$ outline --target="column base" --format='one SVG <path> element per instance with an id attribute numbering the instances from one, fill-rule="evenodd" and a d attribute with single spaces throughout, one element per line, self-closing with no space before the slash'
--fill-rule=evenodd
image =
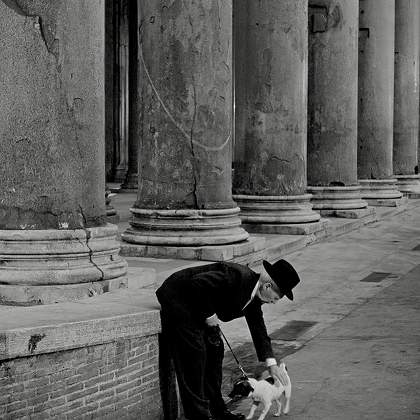
<path id="1" fill-rule="evenodd" d="M 108 223 L 113 224 L 118 224 L 120 219 L 119 215 L 118 215 L 116 210 L 111 204 L 111 197 L 116 194 L 112 194 L 108 189 L 105 194 L 106 215 L 107 221 Z"/>
<path id="2" fill-rule="evenodd" d="M 368 219 L 372 221 L 376 221 L 376 213 L 375 208 L 371 207 L 366 207 L 368 208 L 360 209 L 333 210 L 329 209 L 320 210 L 321 215 L 324 217 L 334 217 L 352 219 Z"/>
<path id="3" fill-rule="evenodd" d="M 137 192 L 138 186 L 138 173 L 134 174 L 128 173 L 126 178 L 124 182 L 121 185 L 121 186 L 120 192 L 133 192 L 133 191 Z"/>
<path id="4" fill-rule="evenodd" d="M 364 179 L 359 181 L 361 188 L 361 197 L 367 202 L 369 206 L 398 207 L 406 202 L 402 194 L 397 187 L 397 179 L 384 179 L 378 180 L 368 179 Z"/>
<path id="5" fill-rule="evenodd" d="M 353 218 L 363 217 L 373 210 L 367 210 L 368 203 L 362 199 L 360 194 L 361 186 L 343 186 L 321 187 L 314 187 L 310 186 L 307 191 L 313 195 L 312 199 L 313 209 L 320 211 L 321 216 L 329 216 Z M 364 209 L 364 211 L 360 211 L 358 210 Z"/>
<path id="6" fill-rule="evenodd" d="M 88 297 L 105 292 L 113 288 L 125 287 L 127 280 L 127 263 L 119 255 L 119 244 L 116 239 L 117 229 L 115 225 L 108 224 L 107 226 L 72 230 L 0 230 L 0 302 L 11 304 L 26 305 L 46 304 Z"/>
<path id="7" fill-rule="evenodd" d="M 250 233 L 274 234 L 293 235 L 310 235 L 315 234 L 322 231 L 326 229 L 329 222 L 321 219 L 320 221 L 316 222 L 303 223 L 287 224 L 264 224 L 244 223 L 242 226 Z"/>
<path id="8" fill-rule="evenodd" d="M 121 236 L 124 241 L 135 244 L 144 245 L 177 246 L 197 246 L 231 244 L 246 240 L 249 235 L 241 226 L 241 221 L 238 215 L 240 210 L 237 208 L 200 210 L 189 209 L 171 210 L 155 210 L 134 208 L 130 209 L 132 216 L 130 223 L 131 227 L 126 230 Z"/>
<path id="9" fill-rule="evenodd" d="M 167 258 L 174 259 L 182 259 L 206 261 L 229 261 L 233 260 L 240 263 L 248 263 L 251 261 L 262 259 L 266 244 L 265 238 L 259 237 L 254 237 L 250 236 L 247 240 L 238 243 L 218 245 L 192 246 L 151 245 L 144 245 L 121 243 L 121 255 L 129 257 Z"/>
<path id="10" fill-rule="evenodd" d="M 397 180 L 397 187 L 400 192 L 405 196 L 409 198 L 418 198 L 420 195 L 420 175 L 415 174 L 411 175 L 394 175 Z"/>
<path id="11" fill-rule="evenodd" d="M 237 203 L 241 210 L 240 217 L 243 223 L 250 224 L 256 224 L 260 225 L 269 224 L 275 225 L 279 224 L 301 224 L 317 222 L 320 220 L 320 214 L 312 210 L 311 198 L 311 194 L 304 194 L 292 196 L 261 196 L 239 195 L 234 195 L 233 198 Z"/>

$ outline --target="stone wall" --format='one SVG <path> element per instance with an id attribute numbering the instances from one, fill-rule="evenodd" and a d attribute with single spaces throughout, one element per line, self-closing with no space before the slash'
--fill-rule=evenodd
<path id="1" fill-rule="evenodd" d="M 66 419 L 128 419 L 157 420 L 161 418 L 161 405 L 159 374 L 159 357 L 158 334 L 160 330 L 160 317 L 153 298 L 145 292 L 128 292 L 110 293 L 83 301 L 26 308 L 0 307 L 0 419 L 47 419 L 51 418 Z"/>

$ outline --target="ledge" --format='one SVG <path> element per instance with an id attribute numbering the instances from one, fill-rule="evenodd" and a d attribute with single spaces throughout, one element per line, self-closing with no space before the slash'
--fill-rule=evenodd
<path id="1" fill-rule="evenodd" d="M 101 344 L 127 338 L 152 335 L 160 332 L 160 319 L 159 306 L 153 290 L 145 289 L 111 292 L 98 296 L 78 301 L 31 307 L 0 306 L 0 360 L 36 355 Z"/>

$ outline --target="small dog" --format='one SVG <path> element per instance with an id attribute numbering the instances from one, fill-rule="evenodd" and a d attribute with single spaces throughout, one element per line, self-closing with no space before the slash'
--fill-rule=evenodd
<path id="1" fill-rule="evenodd" d="M 285 387 L 276 379 L 271 377 L 261 380 L 257 380 L 253 378 L 242 378 L 235 383 L 232 391 L 229 395 L 230 398 L 247 397 L 252 398 L 253 402 L 251 409 L 246 419 L 252 419 L 256 409 L 261 401 L 263 406 L 263 410 L 257 420 L 263 420 L 267 414 L 273 402 L 277 402 L 277 410 L 274 416 L 280 416 L 282 411 L 282 400 L 284 397 L 284 408 L 283 413 L 288 414 L 290 408 L 291 386 L 291 382 L 285 365 L 282 361 L 278 367 L 283 370 L 288 379 L 288 383 Z"/>

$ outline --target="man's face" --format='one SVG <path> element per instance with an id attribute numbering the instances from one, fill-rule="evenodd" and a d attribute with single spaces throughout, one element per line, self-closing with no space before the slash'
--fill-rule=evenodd
<path id="1" fill-rule="evenodd" d="M 280 291 L 274 282 L 270 280 L 260 285 L 259 290 L 259 296 L 261 300 L 265 303 L 270 303 L 274 304 L 284 296 L 284 294 L 280 292 Z"/>

